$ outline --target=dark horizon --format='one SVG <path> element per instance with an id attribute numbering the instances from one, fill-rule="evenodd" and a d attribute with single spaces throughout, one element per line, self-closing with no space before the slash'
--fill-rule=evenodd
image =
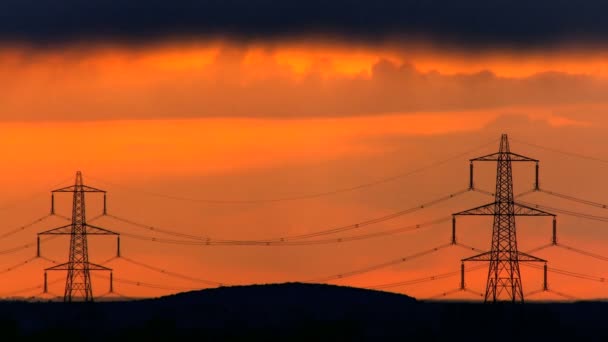
<path id="1" fill-rule="evenodd" d="M 284 1 L 280 2 L 264 0 L 198 1 L 147 1 L 144 8 L 136 1 L 111 2 L 95 0 L 85 2 L 74 0 L 50 1 L 20 1 L 11 0 L 0 3 L 0 40 L 4 43 L 21 43 L 44 47 L 74 43 L 89 44 L 96 42 L 121 42 L 131 44 L 180 39 L 230 39 L 244 42 L 303 39 L 333 39 L 371 44 L 382 42 L 428 42 L 444 47 L 455 47 L 474 50 L 483 49 L 543 49 L 563 45 L 586 45 L 607 48 L 608 24 L 603 16 L 608 10 L 608 4 L 602 1 L 586 1 L 579 3 L 568 1 L 483 1 L 479 0 L 449 1 L 382 0 L 378 1 L 359 0 L 355 1 Z"/>

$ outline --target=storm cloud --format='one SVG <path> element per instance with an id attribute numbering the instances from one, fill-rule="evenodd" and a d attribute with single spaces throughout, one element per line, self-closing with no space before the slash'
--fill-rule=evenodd
<path id="1" fill-rule="evenodd" d="M 513 48 L 576 44 L 604 45 L 608 41 L 607 1 L 538 0 L 534 1 L 496 0 L 425 1 L 415 0 L 351 0 L 347 1 L 293 0 L 280 1 L 266 0 L 214 0 L 188 1 L 150 0 L 145 2 L 132 0 L 118 1 L 90 0 L 5 0 L 0 3 L 0 42 L 49 46 L 68 43 L 113 42 L 144 43 L 170 39 L 224 38 L 245 41 L 306 38 L 335 39 L 367 43 L 416 41 L 462 48 Z"/>

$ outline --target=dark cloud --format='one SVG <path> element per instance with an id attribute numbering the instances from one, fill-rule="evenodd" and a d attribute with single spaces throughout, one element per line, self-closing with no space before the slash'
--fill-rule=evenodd
<path id="1" fill-rule="evenodd" d="M 604 44 L 608 39 L 608 21 L 604 18 L 608 10 L 608 2 L 597 0 L 581 1 L 559 0 L 537 0 L 533 1 L 511 0 L 397 0 L 341 0 L 337 1 L 317 0 L 206 0 L 196 1 L 178 0 L 118 1 L 96 0 L 3 0 L 0 4 L 0 41 L 41 45 L 94 41 L 129 42 L 145 42 L 177 38 L 228 38 L 247 41 L 261 39 L 291 39 L 301 37 L 334 38 L 367 43 L 389 41 L 428 41 L 439 44 L 480 48 L 495 47 L 531 47 L 558 44 Z"/>

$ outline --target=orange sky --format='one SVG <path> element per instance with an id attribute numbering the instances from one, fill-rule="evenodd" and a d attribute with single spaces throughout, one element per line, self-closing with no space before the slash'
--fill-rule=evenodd
<path id="1" fill-rule="evenodd" d="M 86 184 L 109 190 L 109 210 L 118 216 L 184 233 L 226 239 L 256 239 L 306 233 L 358 222 L 408 208 L 467 187 L 468 158 L 496 151 L 501 132 L 513 136 L 513 151 L 542 160 L 542 184 L 545 188 L 602 202 L 605 190 L 603 163 L 577 159 L 524 145 L 521 141 L 606 159 L 608 96 L 606 92 L 608 65 L 605 53 L 596 51 L 499 52 L 476 55 L 462 52 L 388 46 L 372 47 L 308 43 L 244 46 L 222 42 L 202 42 L 195 44 L 166 44 L 137 49 L 122 47 L 69 48 L 50 51 L 29 51 L 5 46 L 0 53 L 0 74 L 5 81 L 0 86 L 0 135 L 4 144 L 1 211 L 6 232 L 49 212 L 49 190 L 72 183 L 75 170 L 83 170 Z M 334 275 L 392 260 L 449 242 L 449 222 L 418 231 L 342 244 L 285 247 L 180 246 L 123 238 L 123 255 L 168 270 L 228 284 L 241 284 L 305 280 Z M 457 246 L 416 260 L 332 282 L 357 286 L 373 286 L 459 270 L 460 259 L 473 253 Z M 137 267 L 119 259 L 110 262 L 117 278 L 161 285 L 170 289 L 152 289 L 116 282 L 116 291 L 127 296 L 153 296 L 202 285 Z M 600 223 L 560 216 L 560 241 L 601 254 L 608 235 Z M 214 204 L 155 196 L 150 193 L 193 199 L 246 200 L 298 197 L 367 183 L 445 160 L 466 151 L 472 151 L 429 170 L 354 191 L 300 200 L 252 204 Z M 490 198 L 471 193 L 432 208 L 366 229 L 372 232 L 424 222 L 488 202 Z M 41 284 L 43 267 L 52 265 L 40 258 L 1 276 L 0 295 Z M 553 267 L 601 276 L 606 273 L 602 263 L 554 247 L 536 254 L 551 261 Z M 551 274 L 551 288 L 583 298 L 606 297 L 606 285 Z M 459 226 L 459 241 L 483 249 L 490 247 L 490 220 L 463 217 Z M 550 221 L 521 219 L 519 226 L 520 248 L 525 251 L 550 241 Z M 429 283 L 388 289 L 422 298 L 459 287 L 458 276 Z M 64 224 L 60 218 L 51 218 L 0 242 L 0 251 L 35 241 L 35 232 Z M 91 261 L 100 262 L 114 256 L 114 240 L 103 237 L 92 237 Z M 67 237 L 43 244 L 43 255 L 58 261 L 67 260 Z M 34 248 L 0 256 L 0 272 L 31 257 Z M 523 268 L 525 292 L 539 289 L 543 277 L 539 270 Z M 532 185 L 532 168 L 516 167 L 516 190 L 524 191 Z M 95 224 L 125 232 L 151 234 L 106 217 Z M 485 287 L 486 270 L 468 274 L 466 284 L 479 293 Z M 479 186 L 491 190 L 494 174 L 493 166 L 479 166 Z M 574 208 L 570 203 L 534 193 L 529 199 L 563 208 Z M 97 295 L 107 292 L 107 279 L 95 278 L 94 288 Z M 70 197 L 58 199 L 58 212 L 69 215 Z M 88 200 L 90 217 L 99 212 L 99 197 Z M 62 280 L 50 286 L 53 293 L 62 294 Z M 575 207 L 581 211 L 603 215 L 603 210 Z M 458 294 L 450 298 L 477 298 L 469 294 Z M 65 274 L 55 273 L 49 279 L 60 279 Z M 556 298 L 544 293 L 536 298 Z"/>

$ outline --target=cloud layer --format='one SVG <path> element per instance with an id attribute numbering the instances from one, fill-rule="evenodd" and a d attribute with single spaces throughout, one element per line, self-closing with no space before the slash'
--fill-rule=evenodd
<path id="1" fill-rule="evenodd" d="M 544 72 L 525 77 L 506 77 L 487 71 L 459 74 L 447 74 L 434 71 L 421 71 L 409 63 L 382 59 L 369 63 L 370 73 L 346 74 L 332 69 L 331 65 L 313 65 L 305 72 L 297 72 L 270 56 L 263 55 L 258 59 L 248 57 L 246 49 L 221 49 L 214 58 L 192 57 L 192 63 L 184 56 L 174 58 L 165 54 L 137 57 L 119 52 L 107 55 L 94 53 L 75 57 L 68 54 L 45 54 L 23 58 L 4 57 L 0 66 L 0 76 L 9 81 L 0 85 L 1 121 L 80 121 L 118 119 L 213 118 L 243 117 L 250 118 L 318 118 L 381 115 L 392 113 L 486 111 L 516 107 L 557 107 L 575 105 L 604 105 L 608 103 L 608 80 L 602 77 L 555 72 Z"/>
<path id="2" fill-rule="evenodd" d="M 605 1 L 593 0 L 581 2 L 558 0 L 517 1 L 511 0 L 487 1 L 482 0 L 440 1 L 397 0 L 307 1 L 290 0 L 282 1 L 261 0 L 187 1 L 150 0 L 144 3 L 135 0 L 117 1 L 92 0 L 88 1 L 70 0 L 57 1 L 7 0 L 0 3 L 0 41 L 42 44 L 101 41 L 147 42 L 165 39 L 203 37 L 228 37 L 239 40 L 291 39 L 310 36 L 369 42 L 392 40 L 403 41 L 420 41 L 474 48 L 499 47 L 534 47 L 566 43 L 582 43 L 603 44 L 607 42 L 608 23 L 605 19 L 608 5 Z"/>

